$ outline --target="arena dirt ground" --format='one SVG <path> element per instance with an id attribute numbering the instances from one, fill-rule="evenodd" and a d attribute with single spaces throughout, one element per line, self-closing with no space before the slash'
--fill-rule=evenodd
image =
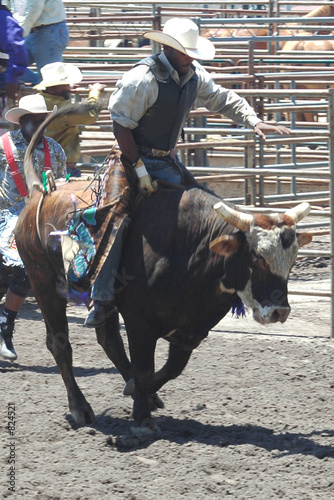
<path id="1" fill-rule="evenodd" d="M 229 316 L 221 321 L 194 353 L 185 371 L 178 379 L 167 384 L 160 393 L 166 406 L 155 415 L 162 434 L 141 438 L 131 432 L 131 399 L 122 396 L 123 381 L 96 341 L 94 333 L 82 327 L 85 312 L 81 307 L 70 306 L 68 310 L 76 379 L 96 414 L 96 424 L 77 429 L 68 413 L 64 386 L 50 353 L 46 350 L 44 326 L 40 311 L 32 297 L 24 306 L 16 327 L 15 344 L 19 357 L 15 363 L 0 360 L 1 422 L 1 498 L 52 500 L 88 500 L 105 499 L 126 500 L 189 499 L 194 500 L 231 498 L 265 500 L 277 498 L 299 500 L 334 498 L 334 342 L 330 340 L 330 302 L 328 298 L 291 295 L 292 312 L 286 323 L 266 327 L 255 323 L 250 314 L 242 320 Z M 289 286 L 310 289 L 330 289 L 329 265 L 325 258 L 298 260 Z M 15 440 L 8 435 L 8 404 L 15 404 Z M 9 491 L 10 458 L 11 448 L 15 455 L 15 492 Z M 166 342 L 158 344 L 157 365 L 162 364 L 166 354 Z"/>

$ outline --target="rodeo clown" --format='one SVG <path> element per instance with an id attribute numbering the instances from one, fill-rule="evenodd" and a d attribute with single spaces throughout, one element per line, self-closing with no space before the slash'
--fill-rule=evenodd
<path id="1" fill-rule="evenodd" d="M 5 279 L 10 273 L 13 277 L 6 294 L 6 299 L 0 319 L 0 355 L 6 359 L 14 361 L 17 357 L 12 341 L 15 319 L 29 289 L 29 283 L 15 245 L 14 230 L 17 219 L 25 204 L 25 200 L 28 195 L 24 175 L 24 156 L 32 137 L 49 112 L 43 97 L 37 94 L 22 97 L 19 102 L 19 106 L 8 111 L 5 116 L 8 122 L 19 125 L 19 130 L 7 132 L 0 137 L 0 275 L 0 290 L 4 293 Z M 52 139 L 44 137 L 33 153 L 33 162 L 36 173 L 41 176 L 42 172 L 51 169 L 55 178 L 66 178 L 66 156 L 60 145 Z"/>
<path id="2" fill-rule="evenodd" d="M 211 111 L 225 115 L 237 123 L 252 129 L 264 140 L 266 133 L 290 133 L 285 127 L 267 124 L 260 120 L 251 106 L 234 92 L 214 83 L 210 75 L 197 60 L 213 60 L 215 53 L 215 48 L 212 42 L 200 36 L 197 25 L 189 19 L 173 18 L 166 22 L 163 31 L 146 32 L 143 36 L 163 45 L 163 51 L 141 61 L 123 76 L 110 98 L 109 107 L 115 135 L 122 153 L 122 161 L 135 171 L 138 178 L 139 188 L 151 193 L 156 192 L 158 179 L 181 185 L 197 184 L 192 175 L 179 160 L 174 149 L 177 143 L 188 115 L 196 100 Z M 97 327 L 103 325 L 113 309 L 115 271 L 119 260 L 112 250 L 93 286 L 92 295 L 94 306 L 87 317 L 85 325 L 89 327 Z M 118 258 L 121 253 L 117 248 Z"/>

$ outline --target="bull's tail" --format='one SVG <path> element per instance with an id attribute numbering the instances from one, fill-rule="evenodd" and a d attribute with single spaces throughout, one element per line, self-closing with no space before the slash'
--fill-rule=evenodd
<path id="1" fill-rule="evenodd" d="M 33 153 L 37 145 L 40 142 L 46 128 L 54 119 L 72 114 L 86 114 L 92 112 L 99 113 L 103 107 L 104 103 L 100 101 L 99 103 L 70 104 L 59 109 L 55 106 L 52 112 L 40 126 L 32 138 L 26 151 L 24 159 L 24 173 L 29 194 L 35 189 L 41 191 L 45 191 L 42 184 L 34 169 L 33 162 Z"/>

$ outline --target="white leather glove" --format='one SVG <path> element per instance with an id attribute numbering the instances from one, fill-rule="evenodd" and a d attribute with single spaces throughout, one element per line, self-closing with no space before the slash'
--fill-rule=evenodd
<path id="1" fill-rule="evenodd" d="M 151 177 L 148 173 L 146 169 L 145 165 L 141 159 L 139 158 L 137 162 L 134 167 L 138 178 L 139 184 L 139 189 L 145 190 L 149 193 L 153 193 L 158 190 L 158 185 L 157 181 L 153 181 Z"/>

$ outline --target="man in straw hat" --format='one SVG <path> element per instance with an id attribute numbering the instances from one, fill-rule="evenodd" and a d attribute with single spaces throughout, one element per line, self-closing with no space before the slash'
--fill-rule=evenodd
<path id="1" fill-rule="evenodd" d="M 253 129 L 264 140 L 266 132 L 290 133 L 285 127 L 266 124 L 259 119 L 251 106 L 234 92 L 214 83 L 208 72 L 199 64 L 198 59 L 212 60 L 216 49 L 210 40 L 200 36 L 197 25 L 189 19 L 174 18 L 167 21 L 162 32 L 158 31 L 147 32 L 143 36 L 163 45 L 163 51 L 141 61 L 123 76 L 110 98 L 109 108 L 113 122 L 114 133 L 122 152 L 122 161 L 135 170 L 140 188 L 152 194 L 157 188 L 156 179 L 163 180 L 181 185 L 197 184 L 194 177 L 178 159 L 174 149 L 176 145 L 187 117 L 196 99 L 210 111 L 223 114 L 240 124 Z M 113 276 L 115 268 L 108 268 L 108 263 L 115 266 L 115 259 L 108 258 L 93 287 L 94 306 L 86 320 L 86 326 L 96 327 L 102 324 L 111 310 L 113 295 L 113 281 L 107 277 Z"/>
<path id="2" fill-rule="evenodd" d="M 245 99 L 241 98 L 234 92 L 214 83 L 210 75 L 199 63 L 197 59 L 212 60 L 215 54 L 215 48 L 212 42 L 200 36 L 197 25 L 189 19 L 173 18 L 166 22 L 163 31 L 146 32 L 143 36 L 163 45 L 162 52 L 141 61 L 122 78 L 110 99 L 109 108 L 113 122 L 115 134 L 123 154 L 134 167 L 139 177 L 139 184 L 151 192 L 156 189 L 148 177 L 161 178 L 181 184 L 191 175 L 177 160 L 174 150 L 186 119 L 196 99 L 209 110 L 226 116 L 237 123 L 253 129 L 264 140 L 266 132 L 290 133 L 285 127 L 266 124 L 257 117 L 255 112 Z"/>
<path id="3" fill-rule="evenodd" d="M 81 81 L 83 77 L 81 71 L 75 65 L 68 63 L 56 62 L 45 65 L 41 70 L 43 80 L 33 88 L 40 90 L 46 102 L 48 110 L 52 110 L 55 104 L 58 109 L 71 103 L 71 87 Z M 47 129 L 46 133 L 60 144 L 64 149 L 67 159 L 67 172 L 76 177 L 81 177 L 81 170 L 75 167 L 81 155 L 79 134 L 80 134 L 78 125 L 83 125 L 94 124 L 98 118 L 98 112 L 92 110 L 84 114 L 71 114 L 54 120 Z M 97 103 L 105 86 L 99 83 L 96 83 L 91 86 L 87 102 L 91 104 Z"/>
<path id="4" fill-rule="evenodd" d="M 19 106 L 8 111 L 5 116 L 8 121 L 20 126 L 19 130 L 5 133 L 0 138 L 0 267 L 10 268 L 14 276 L 6 294 L 6 299 L 0 319 L 0 355 L 12 361 L 18 358 L 12 341 L 15 319 L 29 289 L 29 283 L 15 245 L 14 230 L 17 218 L 25 204 L 25 200 L 28 194 L 25 182 L 23 164 L 25 152 L 34 134 L 49 112 L 43 97 L 37 94 L 22 97 L 19 102 Z M 35 170 L 40 176 L 44 170 L 52 170 L 55 178 L 61 178 L 66 177 L 66 157 L 62 147 L 52 139 L 44 137 L 33 153 L 33 162 Z"/>

